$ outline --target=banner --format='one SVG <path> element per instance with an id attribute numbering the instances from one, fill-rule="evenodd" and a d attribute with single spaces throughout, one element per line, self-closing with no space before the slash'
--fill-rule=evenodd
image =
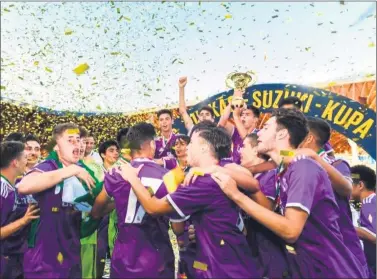
<path id="1" fill-rule="evenodd" d="M 274 109 L 278 108 L 279 101 L 289 96 L 295 96 L 301 99 L 303 103 L 302 110 L 307 116 L 318 117 L 327 121 L 333 129 L 341 133 L 361 146 L 374 159 L 376 159 L 376 113 L 370 109 L 357 102 L 332 92 L 322 89 L 290 84 L 259 84 L 247 88 L 244 97 L 247 103 L 259 108 L 262 113 L 270 112 Z M 201 107 L 207 105 L 211 107 L 214 111 L 217 122 L 232 98 L 233 90 L 217 94 L 200 103 L 190 108 L 188 112 L 195 125 L 198 121 L 198 112 Z M 174 127 L 182 133 L 186 131 L 184 124 L 180 118 L 175 120 Z"/>

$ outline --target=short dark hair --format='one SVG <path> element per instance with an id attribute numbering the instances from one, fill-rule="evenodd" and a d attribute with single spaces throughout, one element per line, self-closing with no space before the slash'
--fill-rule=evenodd
<path id="1" fill-rule="evenodd" d="M 351 168 L 351 174 L 353 175 L 357 175 L 358 177 L 359 178 L 354 178 L 354 180 L 359 181 L 363 181 L 366 186 L 367 189 L 373 191 L 376 189 L 376 172 L 370 168 L 366 166 L 362 165 L 357 165 L 352 167 Z"/>
<path id="2" fill-rule="evenodd" d="M 23 134 L 19 132 L 14 132 L 10 134 L 5 138 L 5 141 L 16 141 L 25 143 L 25 138 Z"/>
<path id="3" fill-rule="evenodd" d="M 204 110 L 209 112 L 213 118 L 215 117 L 214 110 L 209 106 L 203 106 L 198 110 L 198 114 L 199 113 Z"/>
<path id="4" fill-rule="evenodd" d="M 183 141 L 188 145 L 190 142 L 190 137 L 186 135 L 180 134 L 179 133 L 176 137 L 176 138 L 171 149 L 171 152 L 174 157 L 176 157 L 175 147 L 174 149 L 174 147 L 176 143 L 178 140 Z"/>
<path id="5" fill-rule="evenodd" d="M 100 155 L 105 154 L 108 148 L 112 146 L 114 146 L 119 150 L 120 148 L 118 142 L 114 140 L 105 140 L 107 141 L 102 142 L 99 147 L 98 151 Z"/>
<path id="6" fill-rule="evenodd" d="M 216 128 L 217 126 L 217 124 L 209 120 L 206 120 L 202 121 L 193 126 L 192 128 L 189 136 L 191 137 L 194 132 L 197 132 L 210 129 L 212 128 Z"/>
<path id="7" fill-rule="evenodd" d="M 131 153 L 137 150 L 141 150 L 142 146 L 145 142 L 154 140 L 156 133 L 153 125 L 148 123 L 142 122 L 137 124 L 130 128 L 127 134 L 126 139 L 128 146 L 131 150 Z"/>
<path id="8" fill-rule="evenodd" d="M 324 120 L 320 119 L 320 118 L 309 117 L 307 118 L 308 122 L 309 131 L 315 135 L 316 139 L 316 144 L 321 147 L 322 147 L 329 141 L 331 134 L 331 128 L 329 124 Z"/>
<path id="9" fill-rule="evenodd" d="M 288 142 L 296 149 L 306 137 L 309 131 L 306 118 L 303 113 L 299 110 L 286 109 L 282 108 L 279 108 L 273 111 L 272 116 L 276 118 L 276 122 L 279 130 L 283 129 L 287 129 L 290 137 Z"/>
<path id="10" fill-rule="evenodd" d="M 0 154 L 1 152 L 0 159 L 0 169 L 3 169 L 9 167 L 11 162 L 15 159 L 16 159 L 21 155 L 25 148 L 25 144 L 19 141 L 5 141 L 1 143 L 0 148 Z"/>
<path id="11" fill-rule="evenodd" d="M 53 139 L 55 139 L 56 140 L 58 136 L 60 136 L 67 130 L 71 129 L 75 129 L 79 130 L 79 135 L 80 133 L 79 126 L 73 123 L 60 123 L 62 124 L 58 124 L 54 127 L 52 135 L 53 135 Z"/>
<path id="12" fill-rule="evenodd" d="M 217 127 L 215 128 L 208 129 L 200 132 L 199 137 L 200 137 L 210 144 L 213 150 L 214 156 L 215 154 L 216 159 L 220 160 L 224 158 L 227 158 L 231 152 L 231 139 L 225 129 L 222 129 Z"/>
<path id="13" fill-rule="evenodd" d="M 292 105 L 296 108 L 300 110 L 302 105 L 302 101 L 297 97 L 295 96 L 291 96 L 280 100 L 278 104 L 278 107 L 281 108 L 285 105 Z"/>
<path id="14" fill-rule="evenodd" d="M 89 133 L 88 131 L 85 127 L 81 126 L 79 127 L 80 137 L 80 138 L 84 138 L 89 137 Z"/>
<path id="15" fill-rule="evenodd" d="M 27 134 L 25 138 L 25 142 L 32 141 L 37 141 L 35 142 L 40 143 L 39 139 L 34 135 L 32 134 Z"/>
<path id="16" fill-rule="evenodd" d="M 116 139 L 120 147 L 124 148 L 126 145 L 126 137 L 129 130 L 129 129 L 130 128 L 127 127 L 119 129 L 119 131 L 118 131 Z"/>
<path id="17" fill-rule="evenodd" d="M 163 114 L 168 114 L 172 119 L 173 117 L 173 115 L 171 111 L 167 109 L 163 109 L 157 112 L 157 116 L 158 118 Z"/>
<path id="18" fill-rule="evenodd" d="M 254 106 L 252 105 L 247 105 L 246 110 L 250 110 L 252 111 L 254 116 L 257 118 L 261 117 L 260 116 L 260 110 Z"/>
<path id="19" fill-rule="evenodd" d="M 249 140 L 252 147 L 254 147 L 258 145 L 258 138 L 257 133 L 251 133 L 246 136 Z M 271 158 L 268 155 L 259 153 L 258 156 L 259 157 L 264 160 L 267 161 Z"/>

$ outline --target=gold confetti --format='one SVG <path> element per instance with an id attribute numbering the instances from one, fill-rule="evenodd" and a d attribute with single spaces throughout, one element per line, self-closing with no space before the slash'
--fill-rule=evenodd
<path id="1" fill-rule="evenodd" d="M 368 44 L 368 47 L 375 47 L 375 43 L 373 42 L 372 42 Z"/>
<path id="2" fill-rule="evenodd" d="M 63 263 L 64 259 L 64 258 L 61 252 L 59 252 L 57 256 L 57 260 L 61 265 Z"/>
<path id="3" fill-rule="evenodd" d="M 65 31 L 65 35 L 71 35 L 73 32 L 74 31 L 70 29 L 66 29 Z"/>
<path id="4" fill-rule="evenodd" d="M 74 69 L 72 70 L 78 75 L 80 75 L 84 73 L 89 69 L 89 65 L 86 63 L 82 64 L 81 64 Z"/>
<path id="5" fill-rule="evenodd" d="M 45 66 L 45 71 L 52 73 L 53 72 L 50 68 L 46 67 Z"/>
<path id="6" fill-rule="evenodd" d="M 230 14 L 226 14 L 225 17 L 225 19 L 231 19 L 232 17 L 232 15 Z"/>
<path id="7" fill-rule="evenodd" d="M 34 64 L 36 66 L 38 66 L 39 65 L 39 61 L 35 61 Z"/>
<path id="8" fill-rule="evenodd" d="M 330 87 L 334 86 L 338 83 L 334 82 L 330 82 L 330 84 L 329 82 L 327 86 Z"/>
<path id="9" fill-rule="evenodd" d="M 0 88 L 1 90 L 5 90 L 6 88 L 6 87 L 1 85 Z"/>

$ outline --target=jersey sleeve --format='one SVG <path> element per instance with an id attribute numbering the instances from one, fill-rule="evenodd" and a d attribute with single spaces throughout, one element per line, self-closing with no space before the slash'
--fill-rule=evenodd
<path id="1" fill-rule="evenodd" d="M 276 197 L 276 170 L 272 170 L 267 173 L 265 178 L 261 181 L 262 185 L 260 185 L 261 189 L 261 190 L 266 197 L 271 200 L 274 201 Z"/>
<path id="2" fill-rule="evenodd" d="M 294 168 L 290 174 L 287 182 L 288 186 L 287 195 L 287 202 L 286 207 L 292 207 L 299 208 L 305 212 L 310 215 L 311 209 L 313 205 L 316 190 L 317 186 L 320 182 L 320 177 L 321 169 L 315 162 L 308 159 L 302 159 L 294 163 L 295 164 L 290 167 Z"/>
<path id="3" fill-rule="evenodd" d="M 162 159 L 164 164 L 164 168 L 168 170 L 171 170 L 177 167 L 177 162 L 175 158 L 165 157 Z"/>
<path id="4" fill-rule="evenodd" d="M 8 186 L 4 183 L 1 183 L 0 200 L 0 205 L 1 217 L 0 221 L 1 223 L 1 227 L 6 225 L 6 223 L 8 219 L 9 214 L 12 212 L 14 204 L 14 192 L 9 190 Z"/>
<path id="5" fill-rule="evenodd" d="M 167 195 L 167 199 L 178 215 L 182 218 L 186 218 L 196 212 L 204 209 L 208 205 L 212 203 L 215 196 L 212 192 L 213 192 L 214 187 L 212 187 L 215 182 L 209 177 L 199 177 L 196 181 L 188 186 L 184 187 L 180 186 L 175 192 Z"/>
<path id="6" fill-rule="evenodd" d="M 362 207 L 360 213 L 360 228 L 375 236 L 376 236 L 376 207 L 375 209 L 376 204 L 370 203 L 364 203 L 363 201 Z"/>
<path id="7" fill-rule="evenodd" d="M 334 161 L 333 167 L 335 167 L 346 179 L 352 183 L 351 172 L 350 168 L 348 164 L 348 163 L 343 160 L 339 160 L 335 162 Z"/>
<path id="8" fill-rule="evenodd" d="M 38 164 L 33 168 L 25 175 L 27 175 L 34 172 L 40 172 L 40 173 L 57 170 L 58 168 L 54 162 L 50 160 L 46 160 Z"/>

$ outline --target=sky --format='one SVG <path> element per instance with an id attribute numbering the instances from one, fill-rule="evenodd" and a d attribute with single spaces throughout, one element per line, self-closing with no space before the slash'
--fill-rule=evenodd
<path id="1" fill-rule="evenodd" d="M 5 2 L 1 6 L 1 97 L 52 109 L 85 112 L 134 112 L 178 103 L 178 78 L 187 75 L 186 100 L 194 102 L 226 90 L 225 80 L 228 74 L 235 71 L 245 72 L 251 70 L 256 73 L 258 83 L 292 83 L 309 85 L 375 77 L 376 69 L 376 3 L 347 2 L 343 6 L 339 2 L 323 3 L 304 3 L 214 2 L 210 3 L 190 2 L 70 2 L 60 3 L 26 2 Z M 72 70 L 85 62 L 90 67 L 79 76 Z"/>

